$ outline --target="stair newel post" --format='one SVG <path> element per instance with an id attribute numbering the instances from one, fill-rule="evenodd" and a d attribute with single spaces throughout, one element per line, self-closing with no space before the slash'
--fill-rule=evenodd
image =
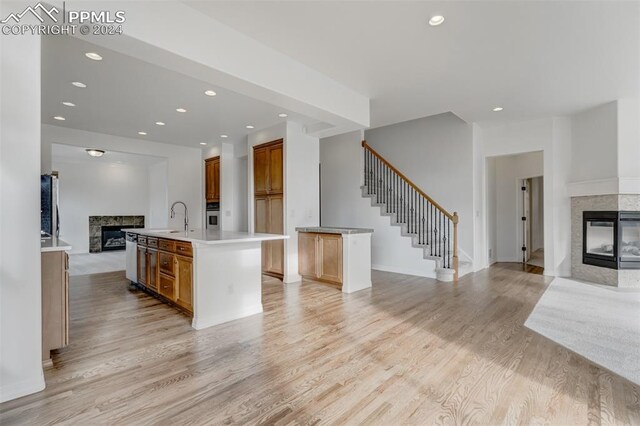
<path id="1" fill-rule="evenodd" d="M 458 224 L 459 218 L 457 212 L 454 212 L 452 221 L 454 230 L 453 231 L 453 258 L 454 280 L 456 281 L 458 280 L 459 272 L 458 245 Z"/>

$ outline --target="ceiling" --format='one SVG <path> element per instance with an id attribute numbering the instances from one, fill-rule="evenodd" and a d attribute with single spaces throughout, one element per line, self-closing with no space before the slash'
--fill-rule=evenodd
<path id="1" fill-rule="evenodd" d="M 108 151 L 102 157 L 92 157 L 87 154 L 86 148 L 92 148 L 90 141 L 86 147 L 82 147 L 60 144 L 52 144 L 52 160 L 55 162 L 88 163 L 92 164 L 101 163 L 106 163 L 116 165 L 148 166 L 159 163 L 167 159 L 163 157 Z"/>
<path id="2" fill-rule="evenodd" d="M 613 1 L 583 2 L 458 1 L 438 2 L 359 1 L 355 2 L 316 1 L 304 2 L 242 1 L 187 1 L 190 6 L 321 72 L 371 99 L 371 127 L 452 111 L 467 121 L 488 125 L 507 121 L 568 114 L 623 97 L 637 97 L 640 92 L 640 2 Z M 434 14 L 445 15 L 445 23 L 431 28 L 426 22 Z M 499 105 L 505 109 L 497 114 L 491 110 Z"/>
<path id="3" fill-rule="evenodd" d="M 51 36 L 42 38 L 42 123 L 113 135 L 202 148 L 201 142 L 210 144 L 222 141 L 237 142 L 243 140 L 250 131 L 244 126 L 253 125 L 257 130 L 284 121 L 278 114 L 287 113 L 290 119 L 303 124 L 311 124 L 316 122 L 303 116 L 219 87 L 213 87 L 206 83 L 178 73 L 70 36 Z M 104 58 L 100 61 L 92 61 L 84 55 L 88 52 L 97 52 Z M 87 88 L 78 88 L 71 85 L 75 81 L 85 83 Z M 218 95 L 210 97 L 203 93 L 212 88 Z M 62 102 L 73 102 L 75 107 L 63 106 Z M 178 113 L 176 108 L 184 108 L 188 112 Z M 54 116 L 63 116 L 65 121 L 55 120 Z M 155 125 L 157 121 L 165 122 L 164 126 Z M 147 132 L 146 136 L 137 135 L 139 131 Z M 229 135 L 226 139 L 219 138 L 221 134 Z"/>

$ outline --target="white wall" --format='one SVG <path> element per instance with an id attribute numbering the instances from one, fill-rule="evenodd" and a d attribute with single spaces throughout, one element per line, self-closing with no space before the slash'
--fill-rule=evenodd
<path id="1" fill-rule="evenodd" d="M 192 148 L 137 139 L 127 138 L 48 125 L 42 125 L 42 150 L 50 153 L 42 155 L 43 167 L 44 172 L 51 171 L 51 165 L 44 164 L 47 158 L 51 158 L 51 144 L 56 143 L 83 147 L 87 147 L 89 140 L 91 146 L 110 151 L 146 155 L 165 158 L 167 163 L 166 168 L 167 195 L 169 207 L 174 201 L 182 201 L 187 204 L 189 211 L 189 225 L 191 229 L 202 228 L 204 223 L 203 202 L 204 196 L 202 150 L 197 148 Z M 168 227 L 182 229 L 184 224 L 184 217 L 180 211 L 175 218 L 170 218 L 168 208 L 165 213 Z M 162 212 L 157 217 L 158 223 L 162 223 Z"/>
<path id="2" fill-rule="evenodd" d="M 611 102 L 574 115 L 571 119 L 572 131 L 572 153 L 571 182 L 580 182 L 593 180 L 612 179 L 617 177 L 618 161 L 617 130 L 617 102 Z"/>
<path id="3" fill-rule="evenodd" d="M 435 277 L 435 261 L 423 259 L 423 251 L 411 247 L 411 239 L 401 236 L 399 227 L 391 226 L 389 217 L 381 216 L 379 207 L 371 207 L 370 199 L 362 197 L 361 186 L 363 182 L 362 167 L 362 151 L 361 142 L 364 136 L 363 132 L 357 131 L 322 139 L 320 143 L 320 161 L 322 172 L 321 196 L 322 202 L 322 226 L 362 227 L 373 229 L 371 261 L 373 269 L 430 277 Z"/>
<path id="4" fill-rule="evenodd" d="M 319 222 L 319 139 L 307 135 L 303 126 L 297 123 L 289 121 L 250 133 L 247 138 L 248 202 L 248 227 L 251 233 L 255 228 L 253 176 L 253 146 L 283 138 L 284 156 L 284 205 L 285 211 L 284 226 L 285 232 L 291 239 L 285 240 L 284 283 L 300 281 L 301 277 L 298 273 L 297 233 L 294 229 L 299 226 L 317 226 Z"/>
<path id="5" fill-rule="evenodd" d="M 56 160 L 54 156 L 53 166 L 59 173 L 59 192 L 60 238 L 72 244 L 72 253 L 89 253 L 89 216 L 142 215 L 148 220 L 150 195 L 149 172 L 147 166 L 124 164 L 110 164 L 102 162 L 68 162 Z"/>
<path id="6" fill-rule="evenodd" d="M 145 219 L 145 227 L 154 228 L 167 228 L 169 217 L 167 213 L 169 211 L 168 198 L 168 180 L 167 161 L 165 160 L 153 165 L 148 166 L 148 197 L 149 197 L 147 217 Z"/>
<path id="7" fill-rule="evenodd" d="M 459 218 L 459 248 L 473 258 L 473 171 L 472 126 L 451 113 L 447 113 L 382 127 L 365 131 L 366 142 L 404 174 L 426 193 L 451 213 L 458 212 Z"/>
<path id="8" fill-rule="evenodd" d="M 543 152 L 534 152 L 524 154 L 495 157 L 495 180 L 493 184 L 495 188 L 495 222 L 491 221 L 495 229 L 489 229 L 489 234 L 496 234 L 496 248 L 497 262 L 519 262 L 522 258 L 521 244 L 523 235 L 521 218 L 523 214 L 522 202 L 523 202 L 521 189 L 522 179 L 539 176 L 543 174 Z"/>
<path id="9" fill-rule="evenodd" d="M 511 123 L 505 125 L 488 128 L 475 127 L 477 134 L 473 136 L 480 147 L 473 152 L 479 157 L 474 163 L 479 169 L 476 174 L 481 177 L 483 184 L 476 189 L 481 192 L 476 198 L 483 201 L 477 207 L 478 221 L 481 225 L 476 246 L 479 258 L 476 269 L 487 267 L 490 263 L 488 256 L 490 225 L 488 213 L 489 194 L 487 190 L 490 183 L 487 178 L 487 158 L 538 151 L 543 151 L 544 199 L 545 210 L 544 217 L 545 275 L 570 276 L 570 244 L 571 240 L 570 217 L 570 200 L 567 190 L 571 168 L 571 123 L 568 118 L 560 117 L 542 119 Z"/>
<path id="10" fill-rule="evenodd" d="M 0 296 L 0 402 L 5 401 L 42 390 L 45 386 L 42 367 L 40 230 L 40 103 L 40 38 L 28 35 L 0 37 Z M 24 9 L 24 2 L 8 3 L 3 1 L 0 5 L 0 15 L 5 16 L 11 12 Z"/>

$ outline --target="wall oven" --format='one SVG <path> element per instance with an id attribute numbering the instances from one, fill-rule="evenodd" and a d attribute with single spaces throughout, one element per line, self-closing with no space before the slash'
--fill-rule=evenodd
<path id="1" fill-rule="evenodd" d="M 212 203 L 207 203 L 206 216 L 206 228 L 209 230 L 213 230 L 215 231 L 220 230 L 220 218 L 219 203 L 216 202 Z"/>

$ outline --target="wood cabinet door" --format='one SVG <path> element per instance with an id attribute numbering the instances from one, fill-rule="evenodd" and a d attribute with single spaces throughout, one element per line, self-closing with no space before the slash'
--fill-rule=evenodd
<path id="1" fill-rule="evenodd" d="M 176 303 L 191 312 L 193 312 L 192 300 L 193 270 L 193 262 L 191 258 L 177 256 L 175 257 L 176 269 L 176 276 L 177 286 Z"/>
<path id="2" fill-rule="evenodd" d="M 159 272 L 164 273 L 171 276 L 175 276 L 174 265 L 174 257 L 175 257 L 172 253 L 164 252 L 159 252 Z"/>
<path id="3" fill-rule="evenodd" d="M 268 233 L 281 234 L 285 233 L 283 223 L 284 214 L 283 195 L 273 195 L 268 197 Z M 276 240 L 274 241 L 268 241 L 269 249 L 268 251 L 269 255 L 267 271 L 277 274 L 284 274 L 284 240 Z"/>
<path id="4" fill-rule="evenodd" d="M 269 211 L 268 198 L 265 196 L 255 197 L 255 232 L 260 233 L 268 233 Z M 262 270 L 264 271 L 268 270 L 270 246 L 269 241 L 264 241 L 262 244 Z"/>
<path id="5" fill-rule="evenodd" d="M 304 277 L 313 278 L 311 279 L 317 278 L 318 274 L 317 265 L 317 250 L 318 238 L 317 234 L 307 233 L 299 233 L 298 239 L 299 261 L 299 274 Z"/>
<path id="6" fill-rule="evenodd" d="M 268 185 L 268 148 L 264 147 L 265 148 L 258 148 L 254 149 L 254 160 L 253 164 L 254 170 L 254 191 L 255 195 L 262 195 L 267 193 Z"/>
<path id="7" fill-rule="evenodd" d="M 269 162 L 268 181 L 267 190 L 269 194 L 283 194 L 283 145 L 281 144 L 269 147 L 268 162 Z"/>
<path id="8" fill-rule="evenodd" d="M 207 202 L 212 202 L 213 196 L 213 181 L 214 183 L 213 174 L 213 166 L 212 162 L 207 160 L 205 163 L 205 197 Z"/>
<path id="9" fill-rule="evenodd" d="M 340 235 L 334 234 L 318 234 L 318 258 L 320 261 L 318 274 L 320 279 L 337 283 L 342 283 L 342 239 Z"/>
<path id="10" fill-rule="evenodd" d="M 147 254 L 148 258 L 147 261 L 148 265 L 147 282 L 147 287 L 157 292 L 158 270 L 158 251 L 154 249 L 147 248 Z"/>
<path id="11" fill-rule="evenodd" d="M 138 246 L 137 249 L 137 279 L 139 284 L 147 286 L 147 266 L 146 247 L 142 247 Z"/>
<path id="12" fill-rule="evenodd" d="M 163 272 L 158 275 L 158 293 L 170 300 L 175 302 L 176 288 L 176 279 L 173 277 L 164 274 Z"/>
<path id="13" fill-rule="evenodd" d="M 220 160 L 218 159 L 213 161 L 212 167 L 213 171 L 212 170 L 213 180 L 213 201 L 220 201 Z"/>

